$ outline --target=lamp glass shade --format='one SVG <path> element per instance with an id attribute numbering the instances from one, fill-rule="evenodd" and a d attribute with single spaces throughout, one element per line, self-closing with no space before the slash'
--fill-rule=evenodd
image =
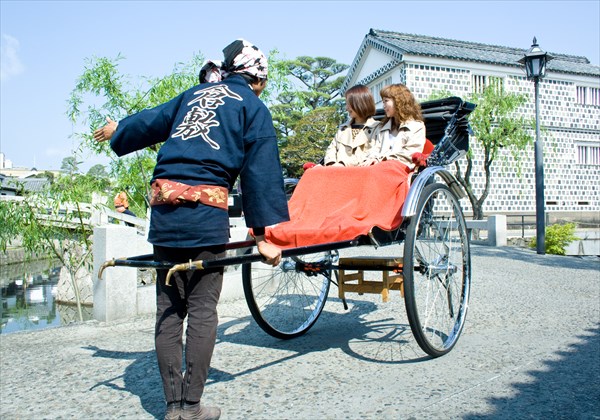
<path id="1" fill-rule="evenodd" d="M 546 65 L 546 59 L 545 55 L 543 56 L 527 57 L 525 64 L 527 75 L 530 78 L 542 77 L 545 75 Z"/>
<path id="2" fill-rule="evenodd" d="M 532 46 L 518 62 L 524 65 L 526 70 L 527 76 L 530 79 L 537 79 L 545 76 L 547 62 L 553 59 L 553 57 L 542 50 L 539 46 L 535 37 L 534 37 Z"/>

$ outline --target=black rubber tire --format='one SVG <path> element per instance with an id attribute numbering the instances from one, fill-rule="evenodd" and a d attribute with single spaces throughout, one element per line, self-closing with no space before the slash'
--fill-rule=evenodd
<path id="1" fill-rule="evenodd" d="M 439 357 L 449 352 L 456 344 L 463 330 L 468 306 L 471 281 L 471 267 L 469 239 L 463 214 L 458 198 L 445 184 L 435 183 L 426 186 L 420 196 L 416 214 L 412 217 L 408 225 L 404 247 L 404 285 L 406 310 L 412 332 L 421 349 L 433 357 Z"/>
<path id="2" fill-rule="evenodd" d="M 282 339 L 289 339 L 303 335 L 314 325 L 322 311 L 328 296 L 330 284 L 331 269 L 320 271 L 307 270 L 305 264 L 313 262 L 322 263 L 327 266 L 331 266 L 332 251 L 286 258 L 275 268 L 260 262 L 242 265 L 242 277 L 245 297 L 250 311 L 254 319 L 263 330 L 270 335 Z"/>

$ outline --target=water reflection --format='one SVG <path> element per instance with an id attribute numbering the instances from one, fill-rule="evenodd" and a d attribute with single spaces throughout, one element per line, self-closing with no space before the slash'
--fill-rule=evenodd
<path id="1" fill-rule="evenodd" d="M 2 265 L 0 272 L 1 305 L 0 312 L 1 321 L 0 326 L 0 335 L 20 331 L 45 329 L 68 324 L 79 320 L 77 309 L 75 305 L 68 305 L 55 302 L 55 298 L 61 267 L 57 261 L 47 260 L 39 260 L 31 262 Z M 84 320 L 92 319 L 92 308 L 84 306 L 83 311 Z"/>

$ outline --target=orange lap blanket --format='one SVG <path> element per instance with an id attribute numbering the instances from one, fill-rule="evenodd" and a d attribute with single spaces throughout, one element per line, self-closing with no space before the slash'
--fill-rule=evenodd
<path id="1" fill-rule="evenodd" d="M 408 178 L 410 171 L 407 166 L 398 161 L 385 161 L 369 167 L 357 167 L 317 166 L 306 171 L 299 182 L 289 202 L 290 221 L 266 228 L 265 235 L 267 241 L 283 248 L 306 246 L 354 239 L 360 235 L 367 234 L 375 226 L 385 230 L 391 230 L 398 227 L 402 220 L 400 212 L 409 189 Z"/>

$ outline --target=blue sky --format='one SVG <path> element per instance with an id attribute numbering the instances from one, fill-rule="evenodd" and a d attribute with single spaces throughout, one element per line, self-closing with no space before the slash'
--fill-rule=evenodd
<path id="1" fill-rule="evenodd" d="M 596 66 L 600 60 L 600 0 L 576 1 L 316 1 L 16 1 L 0 0 L 1 64 L 0 149 L 15 166 L 43 169 L 59 169 L 62 161 L 77 145 L 71 135 L 81 128 L 72 126 L 66 116 L 67 100 L 82 70 L 85 58 L 124 55 L 121 71 L 132 76 L 162 76 L 170 73 L 177 62 L 188 62 L 196 51 L 208 58 L 221 59 L 223 47 L 233 40 L 242 37 L 254 43 L 266 52 L 276 48 L 282 58 L 294 58 L 301 55 L 330 57 L 350 65 L 364 37 L 371 28 L 528 49 L 535 35 L 543 50 L 587 57 Z M 83 156 L 82 170 L 102 161 L 93 156 Z"/>

